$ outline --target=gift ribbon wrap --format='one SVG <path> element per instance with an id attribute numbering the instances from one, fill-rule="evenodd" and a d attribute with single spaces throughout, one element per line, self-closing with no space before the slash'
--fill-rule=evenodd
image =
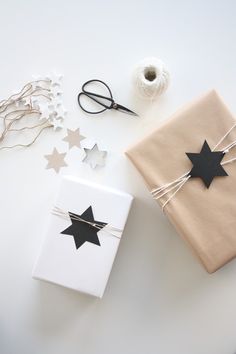
<path id="1" fill-rule="evenodd" d="M 149 135 L 130 148 L 126 153 L 143 177 L 150 191 L 156 190 L 167 183 L 175 180 L 191 169 L 191 161 L 186 157 L 186 152 L 199 152 L 206 139 L 212 150 L 225 134 L 230 131 L 216 150 L 222 149 L 236 140 L 236 129 L 230 129 L 235 126 L 236 121 L 217 93 L 213 90 L 181 109 Z M 228 175 L 227 178 L 215 177 L 209 189 L 205 187 L 199 178 L 190 178 L 178 192 L 165 206 L 165 213 L 177 231 L 190 246 L 201 262 L 209 273 L 214 272 L 236 256 L 236 162 L 224 164 L 224 168 Z M 236 158 L 236 147 L 227 152 L 225 159 L 229 160 Z M 170 194 L 168 194 L 157 200 L 162 207 Z"/>

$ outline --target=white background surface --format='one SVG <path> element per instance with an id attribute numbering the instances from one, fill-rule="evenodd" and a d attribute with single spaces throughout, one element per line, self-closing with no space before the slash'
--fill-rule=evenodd
<path id="1" fill-rule="evenodd" d="M 36 144 L 27 150 L 1 151 L 1 216 L 0 253 L 0 354 L 65 354 L 174 354 L 233 354 L 236 350 L 236 260 L 232 262 L 213 275 L 208 275 L 198 263 L 151 198 L 141 178 L 122 152 L 146 132 L 151 131 L 158 121 L 165 119 L 181 105 L 213 87 L 219 91 L 232 111 L 236 112 L 236 48 L 235 1 L 174 1 L 166 0 L 130 1 L 126 0 L 115 1 L 32 1 L 2 0 L 0 7 L 1 57 L 0 74 L 0 95 L 3 99 L 30 79 L 32 74 L 47 74 L 52 68 L 64 73 L 64 101 L 69 113 L 66 125 L 69 129 L 80 126 L 83 134 L 97 141 L 101 148 L 108 150 L 109 154 L 106 167 L 95 171 L 81 162 L 81 153 L 75 149 L 67 156 L 69 167 L 62 170 L 62 174 L 72 174 L 122 189 L 132 194 L 136 197 L 104 298 L 99 300 L 53 285 L 38 282 L 31 279 L 31 270 L 42 241 L 45 226 L 60 176 L 55 174 L 53 170 L 45 170 L 46 161 L 42 155 L 50 153 L 55 145 L 61 152 L 67 149 L 67 143 L 60 141 L 66 131 L 57 133 L 47 131 Z M 133 97 L 131 82 L 132 67 L 138 60 L 151 55 L 158 56 L 168 64 L 172 77 L 172 84 L 165 96 L 152 106 Z M 137 120 L 115 112 L 108 112 L 98 118 L 87 117 L 77 108 L 76 96 L 83 82 L 94 77 L 103 79 L 110 84 L 117 101 L 141 113 L 141 118 Z"/>

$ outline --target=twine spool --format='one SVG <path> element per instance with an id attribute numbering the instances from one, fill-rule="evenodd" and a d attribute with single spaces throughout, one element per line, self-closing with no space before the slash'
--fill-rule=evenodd
<path id="1" fill-rule="evenodd" d="M 133 82 L 135 89 L 139 96 L 146 99 L 155 99 L 166 91 L 169 85 L 170 79 L 170 75 L 165 65 L 161 60 L 154 57 L 144 59 L 136 65 L 133 74 Z"/>

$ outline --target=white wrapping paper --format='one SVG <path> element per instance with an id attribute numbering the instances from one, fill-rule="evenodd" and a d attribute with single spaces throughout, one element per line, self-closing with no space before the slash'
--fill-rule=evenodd
<path id="1" fill-rule="evenodd" d="M 70 220 L 67 220 L 62 217 L 52 214 L 50 220 L 47 234 L 38 259 L 33 270 L 33 278 L 51 282 L 85 293 L 98 297 L 102 297 L 108 280 L 114 259 L 119 245 L 120 239 L 112 235 L 104 229 L 98 232 L 98 236 L 101 246 L 86 241 L 80 248 L 76 249 L 73 236 L 60 234 L 61 232 L 71 225 Z M 92 207 L 95 220 L 101 221 L 109 224 L 111 226 L 123 230 L 128 216 L 133 197 L 126 193 L 110 188 L 105 187 L 73 177 L 68 176 L 63 178 L 55 205 L 65 211 L 69 211 L 81 215 L 90 205 Z"/>

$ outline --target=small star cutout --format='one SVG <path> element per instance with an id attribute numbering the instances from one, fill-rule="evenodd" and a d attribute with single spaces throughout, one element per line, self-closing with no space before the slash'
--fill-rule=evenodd
<path id="1" fill-rule="evenodd" d="M 53 154 L 45 155 L 45 157 L 48 161 L 48 163 L 46 167 L 46 169 L 54 169 L 56 173 L 59 173 L 61 167 L 66 167 L 67 165 L 67 164 L 64 160 L 66 153 L 59 153 L 55 147 L 52 153 Z"/>
<path id="2" fill-rule="evenodd" d="M 26 97 L 22 99 L 22 101 L 25 107 L 26 106 L 31 106 L 31 99 L 30 95 L 28 96 L 26 96 Z"/>
<path id="3" fill-rule="evenodd" d="M 100 243 L 97 233 L 100 230 L 85 222 L 73 219 L 72 216 L 78 216 L 82 219 L 91 222 L 95 223 L 102 227 L 102 228 L 106 226 L 107 224 L 103 222 L 97 221 L 94 218 L 94 217 L 91 205 L 90 207 L 86 209 L 83 213 L 84 214 L 79 215 L 72 213 L 68 212 L 72 223 L 68 228 L 61 232 L 61 234 L 69 235 L 73 236 L 76 248 L 77 249 L 82 246 L 85 242 L 89 242 L 99 246 L 101 246 Z"/>
<path id="4" fill-rule="evenodd" d="M 54 72 L 46 77 L 48 78 L 46 79 L 49 79 L 51 83 L 52 86 L 59 86 L 61 85 L 61 81 L 63 77 L 63 76 L 58 74 Z"/>
<path id="5" fill-rule="evenodd" d="M 84 148 L 86 155 L 84 159 L 83 158 L 83 162 L 87 163 L 93 168 L 95 168 L 97 166 L 104 166 L 105 164 L 105 160 L 107 153 L 108 152 L 99 150 L 97 144 L 95 144 L 91 149 L 85 148 Z"/>
<path id="6" fill-rule="evenodd" d="M 80 143 L 85 137 L 80 134 L 80 130 L 79 128 L 75 130 L 74 131 L 67 128 L 67 136 L 63 138 L 63 141 L 65 141 L 69 143 L 69 149 L 70 149 L 75 146 L 77 146 L 79 148 L 81 147 Z"/>
<path id="7" fill-rule="evenodd" d="M 48 103 L 40 103 L 40 114 L 41 112 L 39 120 L 46 119 L 48 120 L 50 116 L 51 116 L 53 112 L 50 109 Z"/>
<path id="8" fill-rule="evenodd" d="M 33 95 L 32 97 L 31 95 L 31 104 L 33 109 L 40 110 L 40 105 L 39 101 L 38 96 Z"/>
<path id="9" fill-rule="evenodd" d="M 58 119 L 58 118 L 54 116 L 55 117 L 50 118 L 50 120 L 49 120 L 51 125 L 52 125 L 54 130 L 61 129 L 64 127 L 63 122 L 63 120 L 62 119 Z"/>
<path id="10" fill-rule="evenodd" d="M 58 104 L 55 109 L 54 111 L 55 111 L 57 118 L 64 119 L 67 114 L 67 112 L 62 104 Z"/>
<path id="11" fill-rule="evenodd" d="M 51 98 L 50 102 L 49 103 L 49 107 L 53 113 L 54 112 L 56 114 L 59 112 L 57 111 L 62 111 L 62 108 L 59 109 L 60 106 L 62 106 L 61 96 L 59 96 Z M 68 113 L 67 112 L 64 108 L 64 107 L 63 105 L 64 114 Z"/>
<path id="12" fill-rule="evenodd" d="M 188 157 L 191 161 L 193 165 L 192 169 L 190 172 L 190 177 L 200 177 L 208 189 L 213 180 L 217 176 L 228 176 L 228 175 L 220 163 L 224 157 L 224 153 L 221 151 L 211 151 L 211 150 L 206 140 L 203 145 L 200 153 L 186 153 Z"/>
<path id="13" fill-rule="evenodd" d="M 53 97 L 61 96 L 62 94 L 62 92 L 59 86 L 52 86 L 51 85 L 49 94 L 52 98 Z"/>

